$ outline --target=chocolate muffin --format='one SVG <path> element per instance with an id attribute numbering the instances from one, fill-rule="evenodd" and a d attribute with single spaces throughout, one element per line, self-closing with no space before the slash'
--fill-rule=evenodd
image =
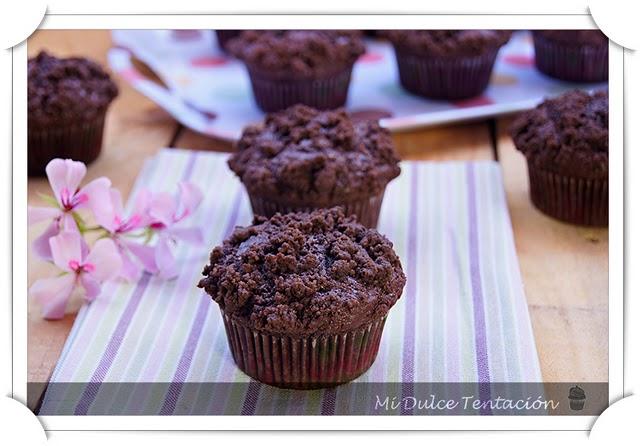
<path id="1" fill-rule="evenodd" d="M 387 314 L 401 295 L 406 280 L 399 260 L 390 241 L 373 229 L 368 229 L 343 213 L 339 207 L 306 213 L 277 214 L 271 218 L 256 217 L 252 226 L 237 228 L 223 244 L 212 251 L 198 286 L 206 291 L 220 307 L 233 357 L 239 368 L 250 376 L 264 383 L 287 388 L 315 388 L 332 386 L 352 380 L 366 371 L 375 360 Z"/>
<path id="2" fill-rule="evenodd" d="M 248 192 L 254 214 L 270 217 L 278 212 L 284 213 L 332 207 L 338 205 L 344 207 L 347 215 L 355 214 L 361 223 L 369 227 L 376 227 L 386 185 L 400 173 L 399 162 L 389 132 L 372 121 L 353 122 L 344 110 L 328 111 L 319 111 L 303 105 L 297 105 L 281 112 L 268 114 L 264 123 L 247 127 L 236 145 L 237 152 L 229 158 L 229 166 L 238 175 Z"/>
<path id="3" fill-rule="evenodd" d="M 599 82 L 608 80 L 608 39 L 600 30 L 542 30 L 533 31 L 536 67 L 544 74 L 562 80 L 576 82 Z"/>
<path id="4" fill-rule="evenodd" d="M 118 93 L 117 87 L 106 72 L 96 63 L 84 58 L 57 58 L 41 51 L 37 56 L 28 60 L 28 167 L 29 175 L 44 175 L 47 163 L 54 158 L 68 158 L 89 163 L 97 158 L 101 149 L 105 117 L 108 107 Z"/>
<path id="5" fill-rule="evenodd" d="M 226 52 L 227 50 L 227 45 L 229 41 L 237 37 L 241 34 L 242 30 L 216 30 L 215 32 L 219 48 Z"/>
<path id="6" fill-rule="evenodd" d="M 570 403 L 570 408 L 573 410 L 583 410 L 586 399 L 586 395 L 583 389 L 576 385 L 570 389 L 569 397 Z"/>
<path id="7" fill-rule="evenodd" d="M 365 50 L 360 34 L 356 31 L 317 31 L 309 30 L 301 31 L 291 30 L 289 31 L 245 31 L 238 37 L 228 42 L 227 49 L 246 64 L 257 104 L 263 110 L 269 112 L 281 110 L 298 103 L 308 105 L 320 109 L 334 109 L 346 103 L 352 68 L 356 60 Z"/>
<path id="8" fill-rule="evenodd" d="M 489 82 L 498 51 L 510 38 L 511 31 L 489 30 L 391 30 L 384 33 L 392 43 L 395 50 L 400 82 L 403 87 L 411 93 L 433 99 L 456 100 L 477 96 L 485 90 Z"/>
<path id="9" fill-rule="evenodd" d="M 531 197 L 533 204 L 546 214 L 566 222 L 583 225 L 604 226 L 608 225 L 608 92 L 598 92 L 591 94 L 581 91 L 572 91 L 554 99 L 546 100 L 534 109 L 524 113 L 512 124 L 511 133 L 517 149 L 525 155 L 528 165 Z"/>

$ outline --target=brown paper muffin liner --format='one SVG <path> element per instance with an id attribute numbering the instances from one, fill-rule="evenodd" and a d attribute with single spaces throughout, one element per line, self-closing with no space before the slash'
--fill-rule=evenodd
<path id="1" fill-rule="evenodd" d="M 584 399 L 579 400 L 571 399 L 570 400 L 570 408 L 573 410 L 583 410 L 585 403 L 586 400 Z"/>
<path id="2" fill-rule="evenodd" d="M 358 221 L 365 226 L 371 228 L 376 228 L 384 195 L 384 190 L 380 193 L 363 199 L 345 203 L 333 203 L 327 207 L 339 206 L 343 207 L 347 216 L 355 215 Z M 297 205 L 280 202 L 249 193 L 250 201 L 254 215 L 261 215 L 269 218 L 277 213 L 285 214 L 293 212 L 310 212 L 316 209 L 322 208 L 325 206 L 305 205 Z"/>
<path id="3" fill-rule="evenodd" d="M 264 332 L 253 329 L 221 310 L 229 346 L 236 364 L 244 373 L 261 382 L 278 387 L 296 389 L 310 389 L 336 386 L 354 379 L 369 369 L 377 356 L 386 316 L 354 330 L 342 334 L 310 336 L 300 338 Z"/>
<path id="4" fill-rule="evenodd" d="M 296 104 L 302 104 L 323 110 L 334 109 L 343 106 L 346 102 L 352 69 L 352 65 L 334 74 L 323 78 L 306 79 L 277 79 L 257 70 L 248 67 L 252 88 L 257 105 L 265 112 L 273 112 L 285 109 Z"/>
<path id="5" fill-rule="evenodd" d="M 608 179 L 584 179 L 565 176 L 543 170 L 529 164 L 530 197 L 534 205 L 545 214 L 565 222 L 579 225 L 604 227 L 608 225 Z"/>
<path id="6" fill-rule="evenodd" d="M 564 45 L 547 39 L 539 33 L 534 33 L 535 61 L 537 69 L 547 75 L 562 80 L 576 82 L 600 82 L 608 79 L 608 45 L 599 46 L 586 46 Z"/>
<path id="7" fill-rule="evenodd" d="M 498 51 L 497 48 L 476 56 L 440 57 L 433 57 L 415 54 L 401 47 L 395 46 L 395 52 L 400 82 L 403 87 L 411 93 L 433 99 L 454 100 L 469 98 L 477 96 L 485 90 L 489 83 L 491 75 Z"/>
<path id="8" fill-rule="evenodd" d="M 45 168 L 49 161 L 55 158 L 72 159 L 76 161 L 81 161 L 87 164 L 95 160 L 101 151 L 106 110 L 92 120 L 64 125 L 57 124 L 44 127 L 33 125 L 28 127 L 28 175 L 33 176 L 40 176 L 45 174 Z"/>

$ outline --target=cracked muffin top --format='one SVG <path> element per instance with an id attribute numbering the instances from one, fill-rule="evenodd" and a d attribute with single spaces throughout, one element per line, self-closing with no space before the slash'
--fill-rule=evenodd
<path id="1" fill-rule="evenodd" d="M 472 56 L 496 49 L 507 43 L 511 35 L 511 31 L 503 30 L 390 30 L 383 33 L 396 47 L 408 50 L 413 53 L 434 56 Z"/>
<path id="2" fill-rule="evenodd" d="M 243 31 L 240 36 L 230 41 L 227 46 L 228 51 L 245 62 L 252 69 L 267 73 L 271 76 L 287 78 L 311 77 L 329 75 L 342 70 L 351 65 L 366 51 L 359 31 L 317 30 L 304 30 L 270 31 L 264 31 Z"/>
<path id="3" fill-rule="evenodd" d="M 400 174 L 399 160 L 396 154 L 389 131 L 370 121 L 352 121 L 344 110 L 321 111 L 302 105 L 297 105 L 283 111 L 267 115 L 264 123 L 247 127 L 237 144 L 237 151 L 229 160 L 229 166 L 240 178 L 250 193 L 276 200 L 285 200 L 291 204 L 326 206 L 348 202 L 370 196 L 383 190 L 387 183 Z"/>
<path id="4" fill-rule="evenodd" d="M 198 286 L 206 291 L 227 315 L 247 324 L 252 328 L 268 332 L 301 337 L 318 334 L 337 334 L 359 328 L 385 316 L 401 295 L 406 280 L 399 260 L 390 241 L 373 229 L 369 229 L 358 223 L 351 217 L 345 217 L 340 207 L 305 213 L 277 214 L 271 218 L 256 217 L 252 226 L 237 228 L 223 244 L 212 251 Z"/>
<path id="5" fill-rule="evenodd" d="M 39 125 L 91 120 L 102 114 L 118 93 L 117 86 L 99 64 L 87 59 L 78 57 L 64 58 L 59 58 L 52 56 L 45 52 L 41 52 L 35 57 L 28 60 L 28 115 L 29 125 L 35 124 Z"/>
<path id="6" fill-rule="evenodd" d="M 556 98 L 546 100 L 533 109 L 523 113 L 512 123 L 511 134 L 517 149 L 525 155 L 529 163 L 539 168 L 556 173 L 590 179 L 600 179 L 608 177 L 608 92 L 602 91 L 592 94 L 576 90 L 564 94 Z"/>

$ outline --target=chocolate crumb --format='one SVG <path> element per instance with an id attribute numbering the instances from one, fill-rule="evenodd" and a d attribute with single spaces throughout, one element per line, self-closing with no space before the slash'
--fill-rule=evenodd
<path id="1" fill-rule="evenodd" d="M 231 236 L 211 252 L 209 265 L 205 266 L 199 286 L 207 292 L 226 314 L 244 321 L 255 329 L 298 336 L 342 333 L 359 327 L 385 315 L 400 297 L 406 280 L 399 259 L 395 253 L 391 242 L 375 230 L 366 228 L 350 217 L 345 217 L 340 207 L 307 213 L 277 214 L 270 219 L 256 217 L 252 226 L 237 228 Z"/>
<path id="2" fill-rule="evenodd" d="M 343 109 L 322 112 L 303 105 L 296 105 L 284 111 L 267 115 L 264 124 L 248 126 L 237 144 L 237 152 L 229 159 L 229 166 L 240 178 L 250 193 L 255 195 L 283 199 L 293 204 L 313 202 L 318 207 L 338 202 L 347 202 L 370 196 L 383 190 L 387 183 L 400 174 L 399 162 L 389 131 L 373 121 L 353 122 Z"/>

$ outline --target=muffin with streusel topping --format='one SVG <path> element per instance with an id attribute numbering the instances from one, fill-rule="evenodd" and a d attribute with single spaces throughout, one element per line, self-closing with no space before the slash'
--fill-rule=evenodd
<path id="1" fill-rule="evenodd" d="M 109 106 L 118 93 L 117 86 L 99 64 L 87 59 L 78 57 L 58 58 L 41 51 L 37 56 L 29 59 L 28 66 L 28 175 L 44 175 L 46 166 L 52 158 L 69 158 L 87 163 L 96 159 L 101 151 L 103 131 L 106 113 Z"/>
<path id="2" fill-rule="evenodd" d="M 534 30 L 533 34 L 535 53 L 535 60 L 536 68 L 546 75 L 565 81 L 576 82 L 600 82 L 608 80 L 608 37 L 599 30 Z"/>
<path id="3" fill-rule="evenodd" d="M 384 33 L 394 46 L 401 85 L 411 93 L 432 99 L 451 100 L 465 99 L 479 95 L 487 88 L 499 49 L 509 40 L 511 32 L 504 30 L 487 30 L 474 29 L 470 30 L 389 30 Z"/>
<path id="4" fill-rule="evenodd" d="M 373 121 L 352 121 L 344 110 L 320 111 L 299 104 L 281 112 L 269 114 L 263 123 L 246 127 L 236 146 L 236 151 L 229 160 L 229 166 L 241 180 L 249 195 L 254 214 L 269 217 L 278 212 L 284 213 L 342 206 L 347 215 L 355 215 L 362 224 L 369 227 L 376 227 L 382 202 L 387 184 L 401 173 L 398 160 L 389 131 Z"/>
<path id="5" fill-rule="evenodd" d="M 240 36 L 228 42 L 227 47 L 229 52 L 245 62 L 249 74 L 256 103 L 262 110 L 269 112 L 281 110 L 296 104 L 304 104 L 320 109 L 333 109 L 342 106 L 346 103 L 353 65 L 365 49 L 360 32 L 356 31 L 304 30 L 272 31 L 243 31 Z"/>
<path id="6" fill-rule="evenodd" d="M 512 125 L 511 133 L 517 149 L 525 155 L 528 165 L 531 200 L 535 206 L 548 215 L 563 221 L 579 225 L 604 226 L 608 225 L 608 106 L 608 92 L 602 91 L 591 94 L 577 90 L 546 101 L 519 116 Z"/>
<path id="7" fill-rule="evenodd" d="M 257 217 L 251 226 L 239 228 L 221 245 L 213 250 L 198 286 L 204 289 L 220 307 L 232 355 L 238 367 L 250 376 L 264 383 L 287 388 L 314 388 L 334 386 L 352 380 L 366 371 L 375 360 L 387 314 L 400 297 L 406 281 L 401 264 L 390 241 L 373 229 L 368 229 L 343 213 L 338 207 L 306 213 L 277 214 L 271 218 Z"/>

